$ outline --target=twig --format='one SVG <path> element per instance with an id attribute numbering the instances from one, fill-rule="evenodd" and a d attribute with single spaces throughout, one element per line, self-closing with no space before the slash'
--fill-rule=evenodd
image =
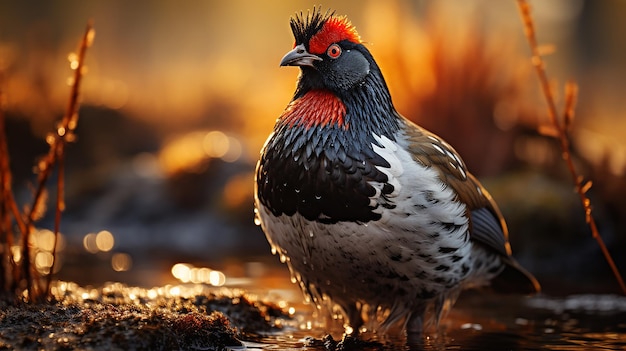
<path id="1" fill-rule="evenodd" d="M 626 295 L 626 285 L 617 267 L 602 238 L 599 233 L 595 220 L 592 214 L 592 207 L 590 199 L 587 196 L 587 192 L 591 187 L 591 181 L 583 183 L 583 177 L 579 176 L 571 156 L 571 147 L 568 134 L 574 116 L 574 112 L 577 96 L 577 88 L 576 84 L 572 82 L 568 82 L 565 87 L 565 100 L 564 111 L 562 117 L 562 122 L 559 122 L 555 100 L 550 86 L 546 71 L 544 62 L 541 55 L 537 41 L 530 6 L 526 0 L 517 0 L 519 10 L 524 26 L 525 34 L 529 44 L 532 55 L 531 60 L 536 70 L 540 83 L 548 108 L 548 115 L 556 133 L 549 133 L 560 141 L 562 156 L 567 166 L 584 209 L 586 220 L 591 230 L 593 237 L 597 242 L 619 285 L 624 295 Z"/>
<path id="2" fill-rule="evenodd" d="M 8 149 L 4 109 L 4 104 L 5 100 L 3 91 L 0 88 L 0 178 L 2 182 L 0 198 L 2 199 L 2 218 L 1 231 L 4 247 L 4 253 L 2 271 L 3 279 L 7 278 L 8 271 L 12 279 L 11 284 L 7 284 L 6 280 L 4 281 L 3 288 L 13 291 L 17 288 L 20 277 L 20 272 L 17 268 L 11 250 L 13 246 L 13 236 L 11 214 L 15 220 L 21 232 L 24 232 L 26 227 L 19 210 L 12 191 L 12 175 L 10 169 L 10 159 Z M 0 77 L 0 81 L 3 81 L 3 77 Z M 9 266 L 4 266 L 5 262 Z"/>
<path id="3" fill-rule="evenodd" d="M 64 175 L 62 168 L 65 145 L 74 140 L 74 132 L 77 126 L 80 84 L 84 68 L 84 59 L 87 48 L 91 45 L 94 35 L 93 25 L 90 21 L 87 25 L 84 35 L 80 43 L 78 55 L 70 55 L 71 67 L 74 71 L 72 86 L 70 96 L 65 114 L 57 127 L 56 133 L 51 134 L 47 139 L 50 146 L 48 153 L 38 164 L 38 172 L 37 186 L 33 197 L 32 204 L 25 215 L 25 220 L 20 226 L 22 237 L 22 272 L 29 298 L 34 301 L 42 297 L 34 290 L 31 263 L 30 258 L 30 239 L 38 211 L 44 200 L 44 196 L 47 181 L 53 170 L 56 163 L 58 167 L 58 176 L 54 234 L 53 261 L 56 253 L 56 249 L 60 227 L 60 220 L 64 205 L 63 195 L 64 189 L 63 185 Z M 54 267 L 52 266 L 43 291 L 49 292 L 52 272 Z M 14 217 L 21 223 L 21 215 L 17 212 Z"/>
<path id="4" fill-rule="evenodd" d="M 4 109 L 4 97 L 2 88 L 3 80 L 3 72 L 0 70 L 0 198 L 2 202 L 0 205 L 0 245 L 4 245 L 4 249 L 0 257 L 0 290 L 5 291 L 8 286 L 6 280 L 7 267 L 5 267 L 5 262 L 9 264 L 9 261 L 4 259 L 10 257 L 11 237 L 11 222 L 9 214 L 9 209 L 6 203 L 5 196 L 7 192 L 5 189 L 10 186 L 9 159 L 6 135 Z"/>
<path id="5" fill-rule="evenodd" d="M 64 152 L 66 144 L 74 140 L 74 133 L 77 126 L 78 118 L 79 98 L 80 86 L 84 72 L 84 62 L 87 48 L 91 46 L 95 34 L 92 21 L 89 21 L 84 34 L 80 42 L 78 55 L 74 57 L 70 58 L 71 63 L 71 67 L 74 71 L 73 82 L 69 99 L 65 114 L 55 136 L 54 151 L 55 160 L 57 164 L 57 192 L 55 212 L 54 233 L 54 243 L 52 253 L 53 261 L 46 282 L 45 290 L 46 294 L 50 295 L 50 286 L 56 260 L 56 254 L 59 235 L 60 231 L 61 213 L 65 210 L 64 193 Z"/>

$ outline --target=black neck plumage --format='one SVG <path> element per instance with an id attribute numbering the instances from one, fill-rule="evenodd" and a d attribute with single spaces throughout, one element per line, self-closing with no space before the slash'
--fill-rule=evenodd
<path id="1" fill-rule="evenodd" d="M 277 216 L 284 214 L 291 216 L 297 213 L 309 220 L 330 223 L 345 221 L 366 222 L 380 219 L 381 215 L 375 211 L 378 205 L 372 205 L 370 198 L 377 193 L 370 181 L 386 183 L 388 179 L 376 166 L 389 167 L 388 162 L 373 150 L 372 144 L 378 144 L 373 135 L 383 135 L 393 141 L 401 123 L 401 118 L 394 109 L 389 93 L 378 67 L 374 65 L 371 72 L 362 83 L 350 90 L 342 92 L 334 92 L 346 107 L 344 126 L 334 125 L 318 125 L 311 127 L 289 124 L 279 120 L 272 135 L 265 145 L 257 169 L 257 181 L 259 200 Z M 302 97 L 309 91 L 318 88 L 316 77 L 303 70 L 294 99 Z M 393 188 L 386 187 L 389 192 Z"/>

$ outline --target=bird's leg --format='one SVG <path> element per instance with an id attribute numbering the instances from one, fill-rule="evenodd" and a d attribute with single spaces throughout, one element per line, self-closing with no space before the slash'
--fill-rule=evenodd
<path id="1" fill-rule="evenodd" d="M 407 343 L 409 345 L 419 345 L 423 343 L 423 335 L 424 321 L 425 307 L 421 307 L 418 309 L 414 310 L 408 318 L 407 325 L 406 323 Z"/>
<path id="2" fill-rule="evenodd" d="M 348 328 L 346 328 L 346 336 L 354 337 L 358 337 L 359 330 L 364 323 L 362 316 L 362 312 L 360 308 L 355 304 L 351 304 L 348 308 L 344 308 L 345 313 L 348 320 Z"/>

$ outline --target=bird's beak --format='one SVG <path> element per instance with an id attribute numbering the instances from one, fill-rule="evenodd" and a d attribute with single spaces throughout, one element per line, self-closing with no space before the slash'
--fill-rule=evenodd
<path id="1" fill-rule="evenodd" d="M 314 67 L 313 65 L 314 61 L 319 61 L 323 59 L 315 55 L 309 53 L 304 46 L 304 43 L 299 45 L 295 46 L 293 50 L 289 51 L 282 59 L 279 66 L 307 66 Z"/>

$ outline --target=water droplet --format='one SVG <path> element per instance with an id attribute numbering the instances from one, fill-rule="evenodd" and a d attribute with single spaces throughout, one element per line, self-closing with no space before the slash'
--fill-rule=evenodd
<path id="1" fill-rule="evenodd" d="M 315 199 L 317 200 L 321 200 L 322 196 L 320 195 L 315 195 Z"/>
<path id="2" fill-rule="evenodd" d="M 297 162 L 299 160 L 300 156 L 299 154 L 295 154 L 293 157 L 294 162 Z"/>
<path id="3" fill-rule="evenodd" d="M 287 260 L 287 256 L 283 254 L 282 255 L 281 253 L 280 258 L 281 263 L 285 263 Z"/>
<path id="4" fill-rule="evenodd" d="M 254 224 L 258 226 L 262 224 L 258 209 L 255 206 L 254 211 Z"/>
<path id="5" fill-rule="evenodd" d="M 292 283 L 300 283 L 301 288 L 304 288 L 304 285 L 302 281 L 301 280 L 301 276 L 295 272 L 290 268 L 290 279 Z"/>
<path id="6" fill-rule="evenodd" d="M 309 231 L 309 237 L 313 238 L 314 236 L 314 235 L 313 231 Z"/>
<path id="7" fill-rule="evenodd" d="M 296 194 L 297 193 L 300 193 L 301 190 L 299 189 L 295 189 Z"/>
<path id="8" fill-rule="evenodd" d="M 272 255 L 276 255 L 277 254 L 277 250 L 276 247 L 272 246 L 271 249 L 271 251 Z"/>

